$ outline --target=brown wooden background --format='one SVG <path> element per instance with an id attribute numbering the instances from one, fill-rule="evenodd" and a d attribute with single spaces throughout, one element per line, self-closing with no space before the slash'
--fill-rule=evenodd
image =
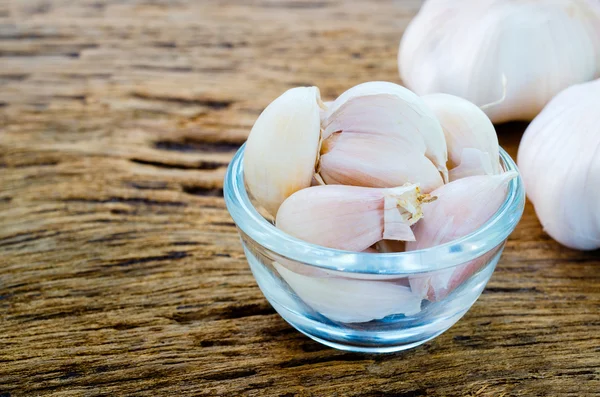
<path id="1" fill-rule="evenodd" d="M 413 351 L 379 356 L 347 353 L 326 348 L 299 334 L 278 317 L 262 296 L 251 275 L 221 195 L 225 167 L 263 107 L 287 87 L 318 84 L 325 99 L 331 99 L 354 84 L 375 79 L 399 82 L 396 69 L 397 46 L 404 27 L 419 8 L 420 1 L 263 0 L 195 1 L 173 0 L 2 0 L 0 12 L 0 396 L 77 395 L 318 396 L 583 396 L 600 395 L 600 255 L 563 249 L 543 233 L 530 204 L 484 294 L 462 321 L 441 337 Z M 501 143 L 515 156 L 524 123 L 498 126 Z"/>

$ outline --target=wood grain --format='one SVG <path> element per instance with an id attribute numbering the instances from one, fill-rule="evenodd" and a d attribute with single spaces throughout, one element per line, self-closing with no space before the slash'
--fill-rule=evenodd
<path id="1" fill-rule="evenodd" d="M 401 32 L 420 5 L 420 1 L 260 0 L 194 1 L 172 0 L 3 0 L 0 11 L 0 396 L 97 396 L 101 395 L 290 396 L 600 396 L 600 253 L 574 251 L 559 246 L 544 234 L 530 205 L 508 243 L 500 264 L 482 297 L 457 325 L 435 340 L 409 352 L 377 356 L 338 352 L 311 341 L 287 325 L 264 300 L 247 267 L 235 229 L 222 201 L 222 181 L 226 165 L 265 105 L 289 86 L 318 85 L 324 97 L 330 100 L 348 87 L 371 79 L 397 81 L 396 54 Z M 501 144 L 514 156 L 525 124 L 507 124 L 498 127 Z"/>

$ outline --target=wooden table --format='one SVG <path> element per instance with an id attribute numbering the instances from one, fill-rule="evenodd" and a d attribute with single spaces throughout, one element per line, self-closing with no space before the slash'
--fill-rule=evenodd
<path id="1" fill-rule="evenodd" d="M 600 258 L 598 252 L 577 252 L 561 247 L 544 234 L 530 205 L 508 244 L 498 268 L 481 298 L 458 324 L 435 340 L 409 352 L 374 356 L 336 351 L 313 342 L 287 325 L 264 300 L 249 270 L 234 227 L 222 200 L 222 181 L 227 164 L 264 106 L 290 86 L 317 85 L 327 100 L 360 82 L 377 79 L 399 82 L 396 67 L 397 46 L 404 27 L 419 8 L 420 1 L 262 0 L 197 1 L 139 0 L 7 0 L 0 8 L 0 396 L 190 395 L 203 396 L 269 395 L 284 396 L 521 396 L 600 396 Z M 501 144 L 514 156 L 525 124 L 499 125 Z"/>

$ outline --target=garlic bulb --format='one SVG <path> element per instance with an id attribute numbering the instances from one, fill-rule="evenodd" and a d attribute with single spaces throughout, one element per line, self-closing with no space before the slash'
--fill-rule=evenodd
<path id="1" fill-rule="evenodd" d="M 387 82 L 376 81 L 360 84 L 348 90 L 338 97 L 326 111 L 323 124 L 323 140 L 327 139 L 336 132 L 366 134 L 371 137 L 377 135 L 393 138 L 401 144 L 397 147 L 413 150 L 417 154 L 425 155 L 446 179 L 447 173 L 446 163 L 447 159 L 447 152 L 445 138 L 439 122 L 435 116 L 419 97 L 402 86 Z"/>
<path id="2" fill-rule="evenodd" d="M 496 174 L 500 173 L 499 152 L 499 146 L 497 136 L 493 124 L 482 110 L 472 103 L 464 99 L 448 94 L 437 93 L 423 96 L 422 98 L 425 103 L 433 112 L 440 122 L 444 133 L 448 150 L 448 163 L 452 180 L 471 175 Z M 456 167 L 460 167 L 458 171 L 452 172 Z"/>
<path id="3" fill-rule="evenodd" d="M 390 282 L 322 277 L 312 277 L 296 273 L 275 262 L 274 267 L 282 277 L 302 300 L 316 311 L 332 320 L 348 323 L 366 322 L 376 319 L 380 319 L 393 314 L 413 315 L 420 311 L 421 299 L 412 293 L 410 288 L 396 283 Z"/>
<path id="4" fill-rule="evenodd" d="M 427 195 L 420 195 L 418 185 L 408 185 L 387 189 L 370 188 L 338 185 L 313 186 L 299 191 L 285 200 L 277 213 L 276 226 L 285 232 L 302 240 L 330 248 L 361 252 L 382 239 L 415 240 L 410 226 L 422 217 L 421 203 L 427 200 Z"/>
<path id="5" fill-rule="evenodd" d="M 522 139 L 518 154 L 518 162 L 525 184 L 528 196 L 534 206 L 538 217 L 546 232 L 563 245 L 576 249 L 589 250 L 600 248 L 600 79 L 595 81 L 570 87 L 556 96 L 532 122 L 528 127 Z"/>
<path id="6" fill-rule="evenodd" d="M 439 199 L 423 207 L 424 216 L 422 220 L 414 226 L 415 241 L 406 242 L 406 250 L 410 251 L 427 248 L 446 243 L 474 232 L 496 213 L 505 199 L 508 183 L 518 175 L 514 170 L 497 175 L 472 176 L 448 183 L 431 193 Z M 429 275 L 420 275 L 411 277 L 410 284 L 414 292 L 433 301 L 442 299 L 469 276 L 486 263 L 486 259 L 483 257 L 471 262 L 454 268 L 438 271 Z"/>
<path id="7" fill-rule="evenodd" d="M 321 103 L 319 90 L 315 87 L 297 87 L 287 91 L 268 105 L 255 122 L 247 141 L 244 154 L 244 178 L 248 189 L 256 201 L 266 209 L 270 214 L 275 215 L 282 202 L 293 193 L 311 185 L 320 139 L 320 109 Z"/>
<path id="8" fill-rule="evenodd" d="M 399 53 L 399 69 L 401 77 L 408 88 L 420 95 L 443 92 L 463 97 L 478 105 L 493 102 L 503 95 L 502 75 L 507 76 L 506 100 L 485 110 L 493 122 L 502 122 L 510 120 L 531 120 L 554 95 L 570 85 L 590 80 L 600 75 L 600 6 L 596 0 L 561 0 L 539 1 L 485 0 L 458 1 L 452 0 L 428 0 L 407 28 L 401 41 Z"/>

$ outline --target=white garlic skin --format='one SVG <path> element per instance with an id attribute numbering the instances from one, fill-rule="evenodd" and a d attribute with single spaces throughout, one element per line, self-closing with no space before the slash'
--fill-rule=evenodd
<path id="1" fill-rule="evenodd" d="M 492 121 L 496 123 L 512 120 L 532 120 L 552 97 L 570 85 L 587 81 L 600 76 L 600 5 L 594 0 L 559 0 L 539 1 L 489 0 L 428 0 L 408 26 L 402 38 L 399 53 L 399 72 L 405 85 L 419 95 L 442 92 L 465 98 L 479 106 L 493 102 L 503 97 L 504 89 L 502 75 L 506 76 L 506 96 L 504 101 L 485 110 Z"/>
<path id="2" fill-rule="evenodd" d="M 553 238 L 567 247 L 583 250 L 592 250 L 600 248 L 600 79 L 595 81 L 573 86 L 558 94 L 529 125 L 521 141 L 518 154 L 518 164 L 522 174 L 528 196 L 545 231 Z"/>
<path id="3" fill-rule="evenodd" d="M 247 188 L 256 201 L 274 216 L 282 202 L 293 193 L 311 185 L 319 147 L 320 133 L 320 108 L 322 104 L 318 87 L 297 87 L 287 91 L 268 105 L 255 122 L 247 141 L 244 154 L 244 177 Z"/>

